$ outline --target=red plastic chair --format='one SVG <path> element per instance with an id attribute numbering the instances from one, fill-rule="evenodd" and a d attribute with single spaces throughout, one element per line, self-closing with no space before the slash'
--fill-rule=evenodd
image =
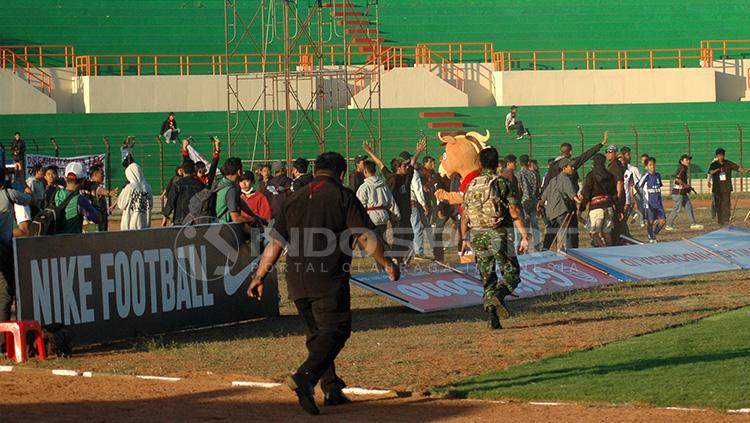
<path id="1" fill-rule="evenodd" d="M 27 353 L 26 336 L 27 332 L 36 332 L 36 344 L 40 361 L 46 358 L 41 326 L 38 321 L 9 321 L 7 322 L 0 322 L 0 333 L 4 332 L 6 337 L 6 353 L 8 358 L 13 359 L 18 363 L 24 363 L 27 359 Z"/>

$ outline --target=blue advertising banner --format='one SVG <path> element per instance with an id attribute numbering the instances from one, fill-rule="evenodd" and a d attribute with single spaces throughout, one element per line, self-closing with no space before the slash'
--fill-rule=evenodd
<path id="1" fill-rule="evenodd" d="M 734 227 L 728 227 L 691 239 L 695 242 L 711 250 L 715 251 L 728 260 L 746 269 L 750 269 L 750 230 Z"/>
<path id="2" fill-rule="evenodd" d="M 430 263 L 423 266 L 415 266 L 405 269 L 400 280 L 396 282 L 389 281 L 385 273 L 370 273 L 351 276 L 354 284 L 386 297 L 420 312 L 427 312 L 481 305 L 483 296 L 483 288 L 475 264 L 458 264 L 454 267 L 435 263 Z M 508 300 L 533 297 L 548 294 L 611 284 L 620 282 L 600 270 L 553 252 L 546 251 L 519 256 L 519 263 L 521 267 L 521 282 Z"/>
<path id="3" fill-rule="evenodd" d="M 634 280 L 672 278 L 698 274 L 736 270 L 740 270 L 742 267 L 723 257 L 716 252 L 692 240 L 679 241 L 650 244 L 601 248 L 568 249 L 567 254 L 608 272 L 612 276 L 622 280 Z"/>

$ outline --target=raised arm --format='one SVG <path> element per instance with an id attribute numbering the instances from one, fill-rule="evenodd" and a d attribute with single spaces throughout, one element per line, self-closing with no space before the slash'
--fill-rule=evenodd
<path id="1" fill-rule="evenodd" d="M 607 143 L 608 139 L 608 131 L 605 131 L 603 138 L 601 142 L 595 145 L 588 150 L 584 152 L 573 160 L 573 167 L 578 170 L 584 163 L 590 159 Z"/>
<path id="2" fill-rule="evenodd" d="M 372 148 L 369 143 L 365 140 L 362 145 L 362 146 L 364 150 L 370 157 L 376 165 L 381 171 L 385 168 L 385 166 L 381 159 L 375 154 Z"/>

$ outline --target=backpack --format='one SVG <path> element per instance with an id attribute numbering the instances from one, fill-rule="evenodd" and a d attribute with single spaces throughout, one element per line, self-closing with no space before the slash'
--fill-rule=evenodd
<path id="1" fill-rule="evenodd" d="M 31 222 L 29 231 L 31 236 L 35 236 L 54 235 L 62 232 L 66 221 L 66 209 L 71 200 L 79 194 L 73 190 L 60 205 L 55 205 L 53 200 L 52 206 L 47 207 L 37 214 Z"/>
<path id="2" fill-rule="evenodd" d="M 216 199 L 218 191 L 234 184 L 230 180 L 211 188 L 205 188 L 196 193 L 190 198 L 188 207 L 189 213 L 183 221 L 183 224 L 196 224 L 213 223 L 217 217 L 216 214 Z"/>
<path id="3" fill-rule="evenodd" d="M 505 188 L 508 188 L 507 182 L 503 179 L 496 175 L 480 175 L 470 182 L 464 194 L 464 198 L 463 209 L 469 219 L 469 225 L 473 228 L 496 228 L 505 218 L 508 214 L 508 208 L 507 199 L 502 197 L 503 192 L 510 194 L 510 189 L 501 189 L 501 194 L 499 197 L 491 187 L 494 182 L 504 183 Z"/>

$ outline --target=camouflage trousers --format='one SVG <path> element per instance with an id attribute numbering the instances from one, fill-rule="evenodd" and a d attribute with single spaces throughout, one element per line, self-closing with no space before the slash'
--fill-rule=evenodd
<path id="1" fill-rule="evenodd" d="M 484 309 L 487 310 L 491 306 L 498 307 L 501 299 L 513 292 L 520 282 L 520 267 L 515 252 L 513 240 L 513 230 L 509 228 L 472 230 L 471 241 L 472 248 L 476 256 L 477 268 L 480 274 L 484 288 Z M 496 270 L 496 263 L 500 270 L 502 277 L 498 278 Z"/>

